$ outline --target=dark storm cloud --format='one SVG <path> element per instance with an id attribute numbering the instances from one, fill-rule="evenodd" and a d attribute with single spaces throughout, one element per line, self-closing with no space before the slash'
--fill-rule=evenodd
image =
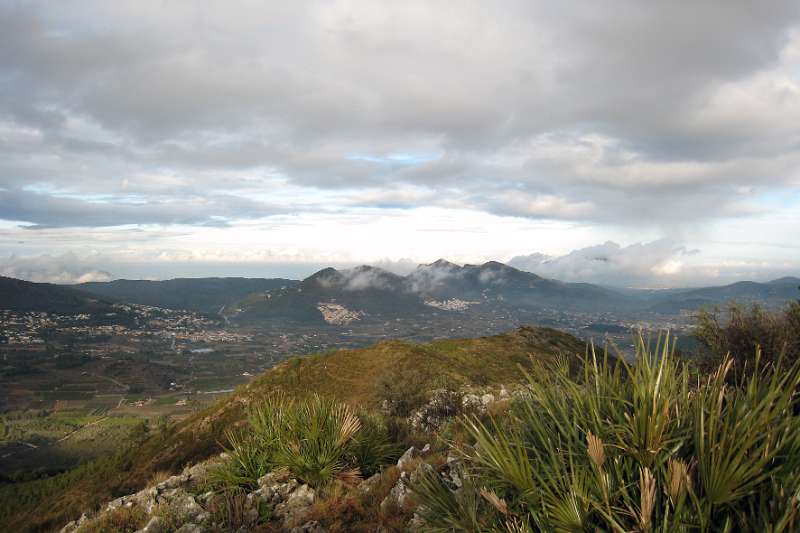
<path id="1" fill-rule="evenodd" d="M 695 221 L 753 213 L 755 193 L 796 185 L 800 159 L 800 90 L 795 72 L 800 65 L 799 2 L 788 1 L 629 2 L 584 3 L 519 1 L 452 4 L 428 2 L 377 3 L 373 2 L 4 2 L 0 10 L 0 187 L 6 187 L 0 218 L 42 225 L 77 226 L 123 223 L 214 223 L 211 217 L 248 218 L 271 212 L 247 200 L 273 178 L 310 190 L 362 190 L 363 203 L 386 205 L 374 191 L 417 186 L 427 194 L 405 195 L 403 205 L 455 205 L 502 215 L 639 224 L 643 221 Z M 40 193 L 33 202 L 19 190 L 26 185 L 72 193 L 121 195 L 125 191 L 142 191 L 146 205 L 107 205 Z M 180 183 L 171 192 L 147 176 L 178 176 Z M 230 173 L 219 197 L 219 170 Z M 391 158 L 399 154 L 409 158 L 401 165 Z"/>

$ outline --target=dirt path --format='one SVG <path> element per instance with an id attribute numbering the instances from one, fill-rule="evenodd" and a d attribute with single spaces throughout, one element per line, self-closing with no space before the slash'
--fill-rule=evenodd
<path id="1" fill-rule="evenodd" d="M 55 444 L 59 443 L 67 439 L 74 434 L 86 428 L 99 423 L 110 417 L 108 415 L 97 420 L 84 425 L 72 431 L 54 443 Z"/>
<path id="2" fill-rule="evenodd" d="M 130 390 L 129 386 L 115 379 L 110 377 L 92 373 L 92 374 L 89 375 L 102 379 L 107 380 L 124 389 L 126 392 Z"/>

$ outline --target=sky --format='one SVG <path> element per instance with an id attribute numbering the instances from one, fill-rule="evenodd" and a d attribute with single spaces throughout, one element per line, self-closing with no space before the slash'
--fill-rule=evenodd
<path id="1" fill-rule="evenodd" d="M 800 2 L 742 0 L 650 2 L 635 0 L 559 1 L 265 1 L 94 0 L 28 1 L 0 0 L 0 275 L 61 283 L 128 278 L 158 279 L 201 276 L 304 277 L 325 266 L 379 265 L 400 273 L 442 257 L 461 264 L 497 260 L 556 279 L 642 287 L 695 286 L 800 275 Z"/>

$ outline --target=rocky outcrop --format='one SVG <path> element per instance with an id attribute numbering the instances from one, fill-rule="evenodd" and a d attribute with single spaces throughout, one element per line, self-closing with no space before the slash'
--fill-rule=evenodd
<path id="1" fill-rule="evenodd" d="M 438 389 L 431 392 L 427 403 L 410 414 L 409 421 L 413 429 L 423 432 L 432 432 L 437 431 L 448 421 L 455 417 L 462 415 L 482 415 L 486 413 L 490 406 L 499 400 L 506 400 L 511 397 L 506 388 L 501 388 L 497 395 L 488 392 L 480 393 L 471 391 L 467 389 L 463 390 Z"/>
<path id="2" fill-rule="evenodd" d="M 139 509 L 146 515 L 145 524 L 137 533 L 164 533 L 171 530 L 180 533 L 209 533 L 231 529 L 229 524 L 222 523 L 224 513 L 213 513 L 218 506 L 218 495 L 212 491 L 203 491 L 207 472 L 214 461 L 196 465 L 153 486 L 109 502 L 95 514 L 67 524 L 61 529 L 61 533 L 80 533 L 89 522 L 102 521 L 106 515 L 126 509 Z M 324 529 L 318 522 L 308 520 L 316 495 L 314 489 L 283 473 L 275 472 L 258 479 L 258 488 L 242 495 L 237 533 L 253 532 L 259 524 L 268 521 L 273 529 L 297 533 L 324 533 Z"/>
<path id="3" fill-rule="evenodd" d="M 400 458 L 397 462 L 397 467 L 401 472 L 400 477 L 389 493 L 380 504 L 381 512 L 386 513 L 393 509 L 405 509 L 413 504 L 412 492 L 411 487 L 416 481 L 419 476 L 427 472 L 433 472 L 433 467 L 429 464 L 422 461 L 422 457 L 430 451 L 430 445 L 426 444 L 421 450 L 417 450 L 414 446 L 410 447 Z"/>

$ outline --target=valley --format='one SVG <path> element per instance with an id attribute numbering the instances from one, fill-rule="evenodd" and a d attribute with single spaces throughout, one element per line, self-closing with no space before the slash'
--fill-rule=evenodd
<path id="1" fill-rule="evenodd" d="M 189 293 L 179 300 L 173 291 L 138 290 L 140 282 L 96 284 L 74 289 L 15 281 L 0 283 L 7 307 L 0 310 L 0 469 L 7 480 L 48 476 L 113 450 L 116 442 L 134 431 L 157 431 L 158 424 L 179 421 L 207 407 L 289 357 L 363 347 L 388 339 L 416 343 L 496 335 L 527 325 L 549 326 L 600 345 L 610 342 L 626 353 L 631 349 L 631 332 L 669 329 L 691 350 L 691 326 L 699 294 L 702 304 L 723 304 L 727 298 L 758 296 L 766 305 L 777 306 L 790 299 L 795 279 L 769 285 L 749 284 L 745 293 L 728 288 L 687 291 L 626 292 L 549 280 L 496 263 L 461 267 L 440 260 L 403 278 L 369 266 L 348 271 L 324 270 L 300 282 L 281 280 L 180 280 L 179 287 Z M 240 291 L 260 289 L 245 296 L 221 294 L 220 287 L 236 287 Z M 147 304 L 120 301 L 120 287 Z M 49 304 L 49 293 L 58 305 Z"/>

